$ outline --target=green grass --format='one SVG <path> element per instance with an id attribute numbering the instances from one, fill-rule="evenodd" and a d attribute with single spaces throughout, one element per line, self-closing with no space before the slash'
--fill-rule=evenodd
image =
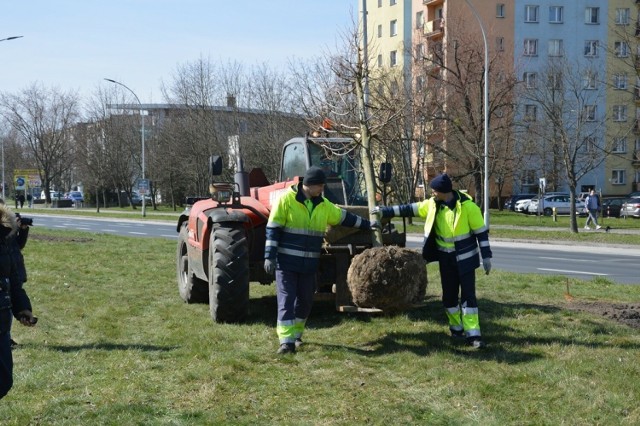
<path id="1" fill-rule="evenodd" d="M 137 425 L 283 424 L 287 425 L 418 424 L 541 425 L 639 424 L 638 390 L 640 337 L 635 329 L 568 308 L 584 301 L 638 302 L 640 287 L 617 285 L 602 279 L 586 282 L 571 279 L 572 303 L 565 300 L 567 278 L 494 272 L 489 276 L 477 275 L 482 331 L 490 346 L 478 353 L 449 340 L 441 306 L 437 268 L 430 264 L 428 296 L 424 307 L 395 316 L 336 313 L 331 302 L 316 302 L 308 326 L 305 346 L 296 356 L 277 356 L 275 287 L 252 284 L 251 314 L 248 323 L 240 325 L 213 325 L 206 305 L 185 305 L 178 296 L 174 260 L 175 242 L 163 239 L 131 238 L 34 228 L 25 252 L 29 275 L 28 288 L 39 322 L 35 329 L 14 325 L 14 338 L 21 344 L 15 351 L 15 388 L 0 403 L 0 424 L 74 425 L 78 424 Z"/>

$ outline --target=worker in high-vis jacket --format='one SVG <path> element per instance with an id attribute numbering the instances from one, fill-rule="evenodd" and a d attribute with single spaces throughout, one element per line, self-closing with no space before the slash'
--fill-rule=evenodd
<path id="1" fill-rule="evenodd" d="M 370 230 L 372 226 L 370 221 L 348 212 L 322 197 L 326 176 L 320 167 L 311 166 L 306 172 L 301 182 L 290 187 L 273 205 L 266 229 L 265 257 L 264 268 L 269 275 L 275 273 L 278 311 L 277 320 L 277 333 L 280 345 L 277 353 L 282 354 L 294 353 L 302 344 L 302 337 L 307 319 L 311 311 L 313 299 L 316 288 L 316 279 L 323 241 L 327 225 L 338 225 Z"/>
<path id="2" fill-rule="evenodd" d="M 441 174 L 433 179 L 430 186 L 433 191 L 433 197 L 418 203 L 390 206 L 377 206 L 372 209 L 371 214 L 379 214 L 383 217 L 425 217 L 423 256 L 427 262 L 438 261 L 441 278 L 442 298 L 452 337 L 465 337 L 468 344 L 474 348 L 480 348 L 484 346 L 481 336 L 475 285 L 475 271 L 480 265 L 480 256 L 486 275 L 491 271 L 491 253 L 487 229 L 480 209 L 467 194 L 452 189 L 452 182 L 447 174 Z"/>

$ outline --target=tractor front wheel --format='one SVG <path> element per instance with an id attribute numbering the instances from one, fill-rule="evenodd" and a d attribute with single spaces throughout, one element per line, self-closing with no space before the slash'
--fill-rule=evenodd
<path id="1" fill-rule="evenodd" d="M 218 323 L 238 323 L 244 321 L 248 315 L 249 307 L 249 258 L 248 243 L 243 225 L 239 223 L 222 223 L 214 224 L 211 232 L 209 250 L 209 301 L 212 320 Z"/>

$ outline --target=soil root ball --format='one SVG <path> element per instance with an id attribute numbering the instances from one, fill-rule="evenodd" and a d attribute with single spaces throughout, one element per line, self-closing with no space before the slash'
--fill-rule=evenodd
<path id="1" fill-rule="evenodd" d="M 427 286 L 426 263 L 418 252 L 408 249 L 395 246 L 384 246 L 371 248 L 354 257 L 347 274 L 347 282 L 355 304 L 362 308 L 377 308 L 387 312 L 395 312 L 405 310 L 423 302 Z"/>

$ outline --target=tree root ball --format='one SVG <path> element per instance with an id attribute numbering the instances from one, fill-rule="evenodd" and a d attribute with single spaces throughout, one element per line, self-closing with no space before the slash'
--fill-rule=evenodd
<path id="1" fill-rule="evenodd" d="M 426 263 L 418 252 L 408 249 L 395 246 L 384 246 L 371 248 L 354 257 L 348 270 L 347 279 L 348 286 L 356 306 L 363 308 L 377 308 L 387 312 L 395 312 L 405 310 L 423 302 L 426 292 L 427 284 Z"/>

